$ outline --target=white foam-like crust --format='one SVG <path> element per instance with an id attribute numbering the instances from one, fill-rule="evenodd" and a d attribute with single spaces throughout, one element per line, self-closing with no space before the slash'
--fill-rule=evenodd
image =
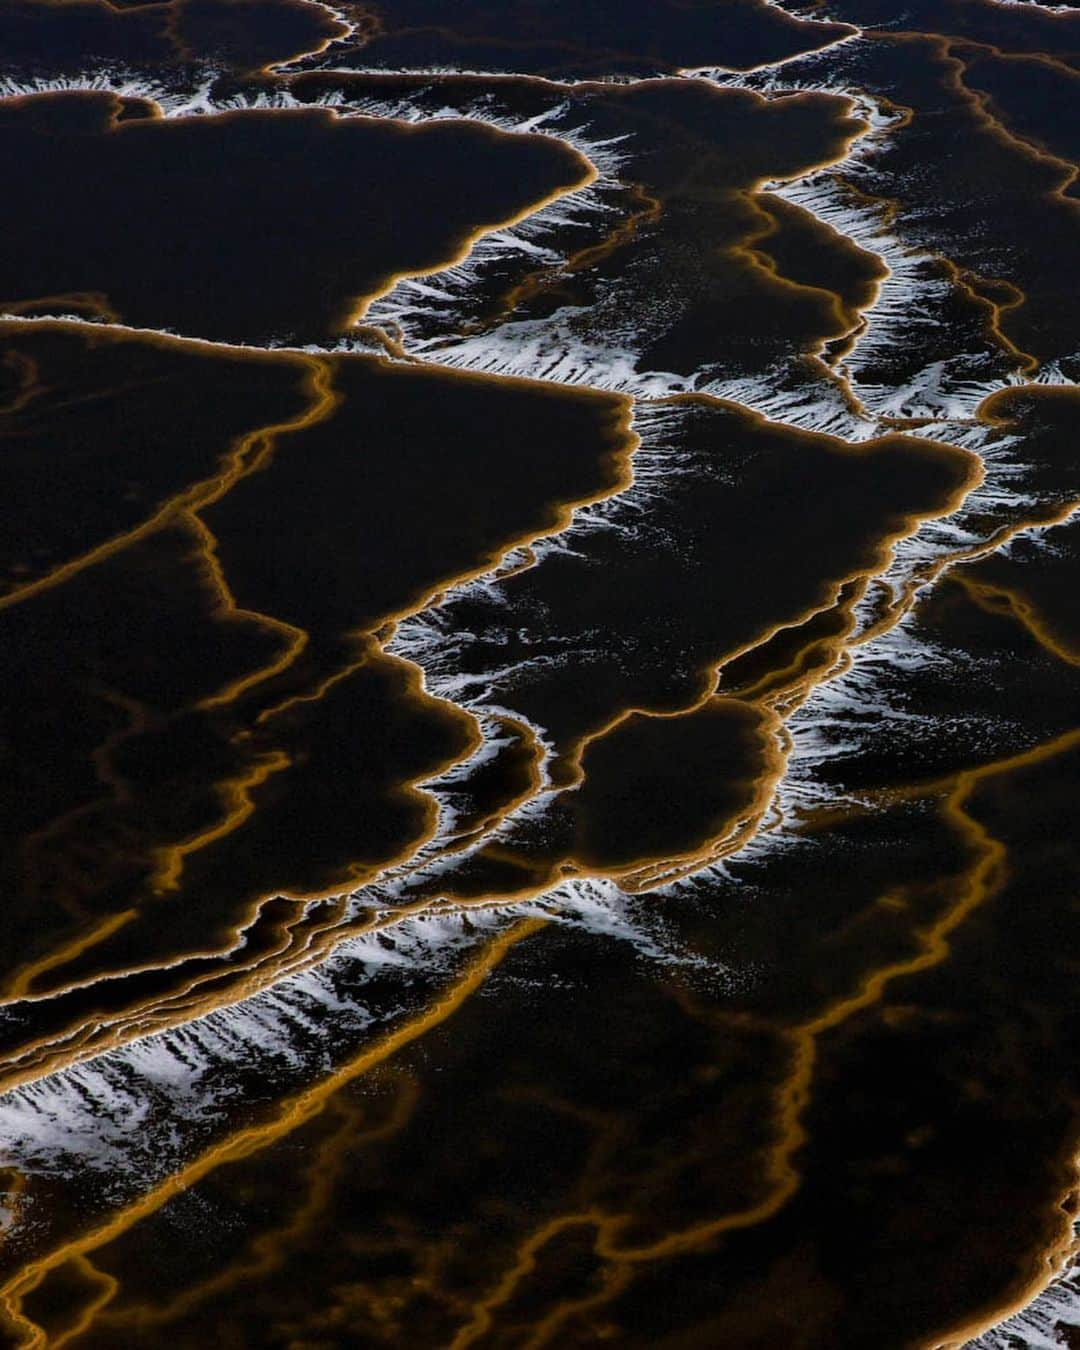
<path id="1" fill-rule="evenodd" d="M 532 904 L 448 909 L 405 917 L 376 933 L 346 939 L 319 967 L 294 974 L 256 996 L 197 1018 L 177 1029 L 148 1036 L 0 1096 L 0 1163 L 32 1176 L 103 1176 L 115 1200 L 119 1190 L 139 1192 L 178 1169 L 194 1147 L 219 1135 L 247 1104 L 240 1084 L 264 1074 L 273 1097 L 300 1090 L 359 1053 L 387 1027 L 418 1007 L 417 978 L 439 981 L 449 977 L 472 948 L 502 931 L 513 919 L 534 916 L 630 944 L 651 961 L 691 967 L 702 963 L 665 933 L 662 917 L 606 882 L 575 879 Z"/>
<path id="2" fill-rule="evenodd" d="M 1080 1328 L 1080 1277 L 1071 1263 L 1025 1308 L 966 1344 L 963 1350 L 1069 1350 L 1069 1345 L 1062 1328 Z"/>
<path id="3" fill-rule="evenodd" d="M 1065 15 L 1076 15 L 1077 11 L 1075 5 L 1045 3 L 1045 0 L 989 0 L 989 3 L 1003 8 L 1034 9 Z"/>

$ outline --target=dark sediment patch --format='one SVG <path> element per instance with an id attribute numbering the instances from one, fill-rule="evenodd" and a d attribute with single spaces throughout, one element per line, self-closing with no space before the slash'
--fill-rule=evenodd
<path id="1" fill-rule="evenodd" d="M 427 840 L 435 825 L 434 799 L 412 786 L 466 755 L 478 742 L 472 717 L 421 692 L 415 668 L 382 654 L 374 637 L 386 619 L 460 576 L 489 567 L 524 537 L 558 526 L 574 503 L 611 492 L 625 482 L 633 439 L 623 398 L 392 365 L 368 356 L 247 355 L 179 340 L 50 323 L 12 327 L 28 340 L 7 368 L 6 417 L 37 415 L 32 429 L 48 452 L 22 459 L 24 497 L 48 497 L 68 455 L 80 454 L 94 511 L 75 524 L 113 542 L 45 576 L 4 612 L 12 778 L 6 822 L 12 903 L 5 915 L 13 933 L 33 921 L 33 941 L 9 944 L 8 997 L 55 992 L 52 1000 L 20 1005 L 6 1023 L 7 1062 L 36 1039 L 43 1044 L 16 1074 L 67 1052 L 54 1041 L 66 1028 L 91 1028 L 89 1042 L 101 1045 L 137 1011 L 213 1003 L 307 946 L 336 921 L 329 910 L 307 916 L 295 900 L 347 891 Z M 511 718 L 509 745 L 458 783 L 463 830 L 478 828 L 536 787 L 537 745 Z M 205 472 L 205 490 L 162 499 L 173 506 L 133 525 L 114 501 L 147 455 L 172 488 Z M 220 459 L 220 445 L 197 435 L 215 424 L 215 390 L 229 390 L 240 440 L 251 439 L 251 456 Z M 102 377 L 103 422 L 82 424 L 85 442 L 65 441 L 73 397 L 96 376 Z M 169 416 L 176 382 L 192 371 L 207 384 L 189 422 Z M 254 391 L 281 399 L 283 421 L 249 431 L 245 398 Z M 146 432 L 111 455 L 117 420 Z M 148 966 L 158 968 L 65 994 L 65 989 Z M 41 510 L 41 529 L 59 525 Z"/>
<path id="2" fill-rule="evenodd" d="M 828 11 L 829 17 L 873 30 L 894 29 L 969 40 L 1001 47 L 1008 51 L 1043 54 L 1074 62 L 1080 59 L 1080 14 L 1066 12 L 1064 7 L 1053 7 L 1036 3 L 1000 3 L 996 0 L 915 0 L 900 10 L 889 0 L 826 0 L 816 8 Z"/>
<path id="3" fill-rule="evenodd" d="M 0 592 L 12 602 L 25 588 L 43 586 L 158 518 L 210 491 L 246 453 L 254 454 L 261 437 L 270 440 L 277 425 L 299 422 L 318 400 L 309 385 L 314 368 L 305 358 L 267 357 L 162 341 L 110 329 L 107 336 L 86 326 L 11 323 L 0 326 L 1 359 L 13 385 L 0 410 L 4 529 L 0 566 Z"/>
<path id="4" fill-rule="evenodd" d="M 477 236 L 588 180 L 591 169 L 577 152 L 550 137 L 506 135 L 482 124 L 452 121 L 419 127 L 368 118 L 343 119 L 328 110 L 244 111 L 196 118 L 116 120 L 122 105 L 111 94 L 77 93 L 13 99 L 0 108 L 0 148 L 8 164 L 8 189 L 14 203 L 0 284 L 3 304 L 66 292 L 103 291 L 123 322 L 221 341 L 323 340 L 346 330 L 366 299 L 385 289 L 398 274 L 432 270 L 458 260 Z"/>
<path id="5" fill-rule="evenodd" d="M 843 321 L 851 328 L 856 327 L 861 312 L 872 303 L 888 270 L 878 255 L 861 248 L 845 235 L 829 231 L 813 216 L 776 194 L 758 196 L 756 203 L 773 222 L 773 227 L 752 245 L 770 261 L 780 276 L 796 285 L 826 290 L 836 298 Z"/>
<path id="6" fill-rule="evenodd" d="M 582 784 L 567 800 L 576 823 L 575 858 L 587 869 L 619 874 L 639 869 L 646 862 L 685 859 L 707 851 L 708 846 L 730 834 L 739 821 L 760 812 L 763 784 L 770 786 L 776 775 L 778 755 L 769 718 L 759 709 L 732 699 L 711 698 L 694 710 L 677 717 L 648 717 L 632 714 L 586 744 L 581 758 Z"/>
<path id="7" fill-rule="evenodd" d="M 734 405 L 703 401 L 689 405 L 685 421 L 672 420 L 671 441 L 681 466 L 651 507 L 649 526 L 591 534 L 574 549 L 503 583 L 498 598 L 464 597 L 444 608 L 451 631 L 470 635 L 452 655 L 454 674 L 489 686 L 493 700 L 520 710 L 548 731 L 561 752 L 572 757 L 577 743 L 627 708 L 671 711 L 694 704 L 714 681 L 716 666 L 783 627 L 833 605 L 839 588 L 854 576 L 883 567 L 892 537 L 908 532 L 918 515 L 946 512 L 972 482 L 974 461 L 960 450 L 893 437 L 859 446 L 770 424 Z M 828 503 L 828 512 L 806 509 L 812 499 Z M 664 535 L 666 520 L 677 533 Z"/>
<path id="8" fill-rule="evenodd" d="M 1037 638 L 1039 642 L 1059 658 L 1072 664 L 1080 664 L 1080 625 L 1077 620 L 1076 577 L 1080 559 L 1080 526 L 1072 522 L 1059 526 L 1038 542 L 1023 537 L 1014 542 L 1006 553 L 996 553 L 958 570 L 954 578 L 968 587 L 980 603 L 996 612 L 1011 616 Z"/>
<path id="9" fill-rule="evenodd" d="M 383 0 L 371 8 L 381 28 L 354 53 L 366 64 L 394 68 L 459 68 L 548 75 L 631 74 L 669 73 L 681 67 L 716 65 L 743 70 L 829 45 L 852 31 L 843 24 L 805 21 L 759 0 L 737 0 L 689 5 L 670 2 L 590 0 L 586 2 L 490 4 L 490 0 L 469 0 L 450 13 L 435 0 Z"/>
<path id="10" fill-rule="evenodd" d="M 962 46 L 957 49 L 964 62 L 963 82 L 967 88 L 988 98 L 990 111 L 1009 132 L 1028 140 L 1048 153 L 1074 164 L 1080 159 L 1080 133 L 1077 129 L 1076 107 L 1080 91 L 1080 71 L 1060 64 L 1051 46 L 1045 54 L 1028 55 Z M 1078 15 L 1076 45 L 1080 49 L 1080 19 Z M 1073 184 L 1067 191 L 1070 196 L 1076 197 L 1076 188 Z"/>
<path id="11" fill-rule="evenodd" d="M 206 515 L 239 603 L 268 611 L 319 635 L 375 629 L 389 619 L 418 606 L 444 584 L 493 564 L 516 544 L 559 527 L 572 504 L 607 496 L 627 482 L 633 438 L 628 427 L 629 404 L 622 397 L 535 383 L 437 371 L 362 357 L 331 358 L 341 405 L 326 421 L 281 440 L 269 468 L 244 480 Z"/>
<path id="12" fill-rule="evenodd" d="M 351 26 L 340 17 L 342 11 L 305 0 L 172 0 L 169 29 L 181 60 L 222 65 L 239 72 L 260 69 L 317 53 L 349 34 Z"/>
<path id="13" fill-rule="evenodd" d="M 5 0 L 0 7 L 0 72 L 16 80 L 92 77 L 103 68 L 124 77 L 135 71 L 183 84 L 185 75 L 195 75 L 210 62 L 243 73 L 307 53 L 314 54 L 350 30 L 326 8 L 301 0 L 172 0 L 168 3 L 115 4 L 102 0 Z"/>

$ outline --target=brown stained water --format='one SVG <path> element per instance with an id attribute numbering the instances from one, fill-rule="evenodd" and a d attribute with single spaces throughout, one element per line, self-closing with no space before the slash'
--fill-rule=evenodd
<path id="1" fill-rule="evenodd" d="M 7 191 L 0 273 L 0 785 L 0 1344 L 18 1350 L 664 1347 L 673 1350 L 1048 1350 L 1080 1344 L 1077 1018 L 1080 737 L 1080 406 L 1076 276 L 1080 9 L 1021 0 L 692 0 L 386 0 L 330 7 L 311 0 L 0 0 L 0 154 Z"/>

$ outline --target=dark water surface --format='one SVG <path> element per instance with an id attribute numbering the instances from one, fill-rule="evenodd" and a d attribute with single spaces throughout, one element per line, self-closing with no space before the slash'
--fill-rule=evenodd
<path id="1" fill-rule="evenodd" d="M 0 785 L 0 1344 L 22 1350 L 655 1347 L 713 1350 L 1043 1350 L 1080 1345 L 1080 1281 L 1072 1274 L 1079 1138 L 1080 420 L 1077 278 L 1080 9 L 1021 0 L 710 0 L 391 0 L 333 8 L 308 0 L 0 0 L 0 158 L 7 187 L 0 266 Z"/>

